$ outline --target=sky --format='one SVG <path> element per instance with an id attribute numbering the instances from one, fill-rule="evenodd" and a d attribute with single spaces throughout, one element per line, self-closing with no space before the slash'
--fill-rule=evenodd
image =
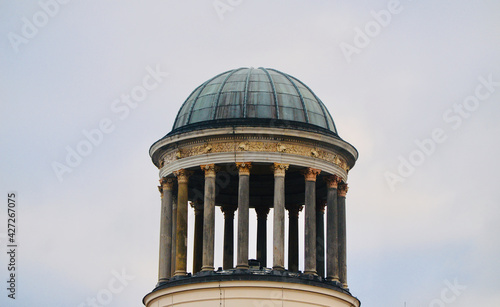
<path id="1" fill-rule="evenodd" d="M 498 179 L 500 147 L 498 140 L 500 133 L 500 2 L 493 0 L 464 1 L 396 0 L 346 1 L 247 1 L 239 0 L 173 1 L 95 1 L 44 0 L 0 2 L 0 248 L 0 306 L 142 306 L 142 297 L 154 288 L 157 280 L 160 202 L 157 171 L 148 154 L 149 146 L 171 130 L 177 111 L 194 88 L 219 73 L 239 67 L 271 67 L 287 73 L 306 83 L 330 110 L 340 136 L 358 149 L 360 158 L 349 174 L 347 201 L 348 281 L 352 294 L 368 307 L 500 306 L 500 262 L 500 220 Z M 8 214 L 14 212 L 16 220 L 15 299 L 9 298 L 9 279 Z M 216 254 L 216 267 L 222 264 L 219 250 Z M 7 200 L 14 191 L 15 202 Z"/>

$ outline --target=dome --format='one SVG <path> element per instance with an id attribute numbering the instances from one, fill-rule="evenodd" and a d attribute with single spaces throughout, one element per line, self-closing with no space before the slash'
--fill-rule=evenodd
<path id="1" fill-rule="evenodd" d="M 240 68 L 224 72 L 210 79 L 199 86 L 190 94 L 179 110 L 170 135 L 197 129 L 233 125 L 286 127 L 291 129 L 312 130 L 337 136 L 335 125 L 326 107 L 307 85 L 294 77 L 274 69 L 258 67 L 260 68 Z"/>

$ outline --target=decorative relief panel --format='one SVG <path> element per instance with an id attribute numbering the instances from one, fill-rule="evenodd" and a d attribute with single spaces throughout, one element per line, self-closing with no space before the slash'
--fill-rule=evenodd
<path id="1" fill-rule="evenodd" d="M 169 152 L 163 157 L 163 165 L 167 165 L 175 160 L 194 156 L 212 153 L 222 153 L 239 151 L 260 152 L 271 152 L 284 153 L 309 157 L 320 159 L 337 165 L 348 172 L 349 168 L 345 160 L 338 155 L 332 152 L 319 147 L 309 146 L 307 144 L 289 143 L 270 141 L 234 141 L 234 139 L 223 142 L 211 142 L 202 144 L 198 144 Z"/>

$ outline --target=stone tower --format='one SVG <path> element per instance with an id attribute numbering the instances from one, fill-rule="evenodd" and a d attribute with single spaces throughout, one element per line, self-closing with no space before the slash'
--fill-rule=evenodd
<path id="1" fill-rule="evenodd" d="M 160 174 L 161 210 L 159 276 L 157 286 L 142 300 L 147 307 L 180 306 L 291 306 L 360 306 L 359 300 L 352 296 L 347 286 L 345 208 L 348 172 L 354 165 L 358 155 L 354 147 L 339 137 L 331 115 L 319 98 L 301 81 L 285 73 L 269 68 L 240 68 L 222 73 L 203 83 L 192 92 L 179 110 L 172 131 L 151 146 L 150 155 Z M 214 264 L 216 207 L 223 211 L 224 220 L 222 268 L 216 268 Z M 188 205 L 194 207 L 194 242 L 188 242 Z M 187 272 L 187 244 L 193 244 L 193 271 Z M 249 259 L 249 236 L 256 236 L 256 259 Z M 250 233 L 249 219 L 257 219 L 256 233 Z M 303 214 L 304 225 L 299 225 L 299 214 Z M 267 227 L 267 217 L 272 221 L 272 230 Z M 267 240 L 272 240 L 272 249 L 267 249 Z M 299 257 L 303 257 L 303 267 L 299 268 Z M 299 237 L 299 227 L 303 227 L 303 236 Z M 267 262 L 268 254 L 272 255 L 272 263 Z M 299 240 L 303 241 L 303 249 L 299 250 Z M 235 237 L 235 222 L 238 230 Z"/>

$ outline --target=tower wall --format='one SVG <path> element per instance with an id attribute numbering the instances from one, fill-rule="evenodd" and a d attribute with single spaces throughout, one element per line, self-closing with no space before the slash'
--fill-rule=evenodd
<path id="1" fill-rule="evenodd" d="M 168 307 L 172 306 L 181 307 L 218 307 L 222 306 L 229 307 L 272 307 L 276 306 L 289 307 L 309 307 L 313 306 L 330 307 L 356 307 L 360 306 L 360 301 L 350 295 L 326 288 L 296 283 L 260 281 L 221 281 L 217 282 L 196 283 L 170 287 L 150 293 L 144 299 L 145 307 Z"/>

